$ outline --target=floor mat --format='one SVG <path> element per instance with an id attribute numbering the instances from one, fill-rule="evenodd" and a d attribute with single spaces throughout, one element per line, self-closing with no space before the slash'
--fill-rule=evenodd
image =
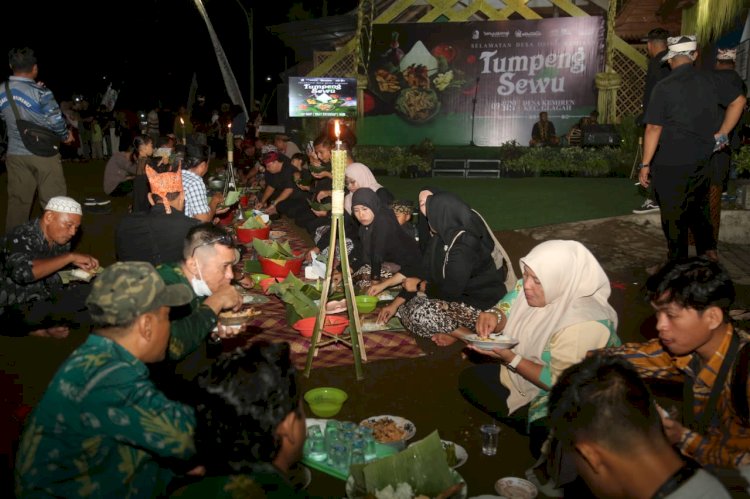
<path id="1" fill-rule="evenodd" d="M 310 345 L 310 339 L 303 337 L 287 323 L 285 305 L 278 297 L 271 295 L 271 302 L 253 306 L 262 313 L 250 321 L 245 332 L 235 338 L 223 340 L 225 350 L 244 348 L 257 341 L 281 342 L 286 340 L 291 347 L 293 361 L 298 369 L 304 369 Z M 408 332 L 377 331 L 363 333 L 367 362 L 387 359 L 424 357 L 425 352 L 420 348 L 415 340 Z M 340 342 L 326 345 L 318 349 L 318 353 L 313 362 L 313 368 L 323 368 L 354 364 L 353 350 Z M 284 219 L 273 223 L 273 229 L 286 230 L 286 238 L 294 251 L 306 250 L 305 242 L 296 234 L 297 228 Z"/>

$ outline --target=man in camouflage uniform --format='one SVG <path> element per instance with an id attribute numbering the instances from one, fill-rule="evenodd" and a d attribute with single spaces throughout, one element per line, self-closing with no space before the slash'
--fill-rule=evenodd
<path id="1" fill-rule="evenodd" d="M 143 262 L 122 262 L 108 267 L 96 280 L 87 301 L 95 326 L 94 333 L 62 364 L 28 422 L 19 447 L 15 471 L 17 497 L 51 496 L 60 497 L 94 496 L 101 497 L 151 497 L 163 494 L 175 471 L 163 467 L 166 458 L 185 472 L 192 467 L 186 461 L 195 454 L 193 439 L 195 416 L 191 407 L 170 400 L 152 384 L 146 364 L 164 359 L 170 335 L 169 309 L 190 302 L 191 290 L 183 284 L 166 285 L 151 264 Z"/>

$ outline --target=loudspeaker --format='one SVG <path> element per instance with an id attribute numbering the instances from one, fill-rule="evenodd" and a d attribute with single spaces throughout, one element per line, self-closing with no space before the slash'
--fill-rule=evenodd
<path id="1" fill-rule="evenodd" d="M 613 125 L 590 125 L 582 128 L 582 137 L 582 146 L 604 146 L 619 147 L 621 143 L 621 137 Z"/>

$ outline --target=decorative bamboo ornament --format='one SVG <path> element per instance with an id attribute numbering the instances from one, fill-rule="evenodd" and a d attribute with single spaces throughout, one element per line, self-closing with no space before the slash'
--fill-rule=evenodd
<path id="1" fill-rule="evenodd" d="M 228 131 L 226 135 L 227 143 L 227 159 L 229 163 L 233 163 L 233 147 L 234 149 L 233 142 L 234 142 L 233 138 L 233 134 L 231 128 L 231 122 L 228 126 Z"/>
<path id="2" fill-rule="evenodd" d="M 326 273 L 323 283 L 318 313 L 308 353 L 305 369 L 303 373 L 305 377 L 309 377 L 312 367 L 313 360 L 317 353 L 321 334 L 326 315 L 326 307 L 331 286 L 334 263 L 337 247 L 341 264 L 342 278 L 350 321 L 348 329 L 350 334 L 350 342 L 336 337 L 331 341 L 342 342 L 353 349 L 355 370 L 357 381 L 364 378 L 360 361 L 367 360 L 362 332 L 361 323 L 355 299 L 355 293 L 350 270 L 346 245 L 344 222 L 344 185 L 345 171 L 347 164 L 347 153 L 340 138 L 340 123 L 336 119 L 335 126 L 336 141 L 335 148 L 332 152 L 332 166 L 333 182 L 330 239 Z"/>

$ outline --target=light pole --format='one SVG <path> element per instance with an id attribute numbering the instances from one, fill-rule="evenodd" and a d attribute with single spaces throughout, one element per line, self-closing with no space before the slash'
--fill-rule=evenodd
<path id="1" fill-rule="evenodd" d="M 248 26 L 248 33 L 250 44 L 250 69 L 249 73 L 250 91 L 250 111 L 252 112 L 255 106 L 254 91 L 254 43 L 253 20 L 253 8 L 246 9 L 241 0 L 236 0 L 236 2 L 244 12 Z"/>

